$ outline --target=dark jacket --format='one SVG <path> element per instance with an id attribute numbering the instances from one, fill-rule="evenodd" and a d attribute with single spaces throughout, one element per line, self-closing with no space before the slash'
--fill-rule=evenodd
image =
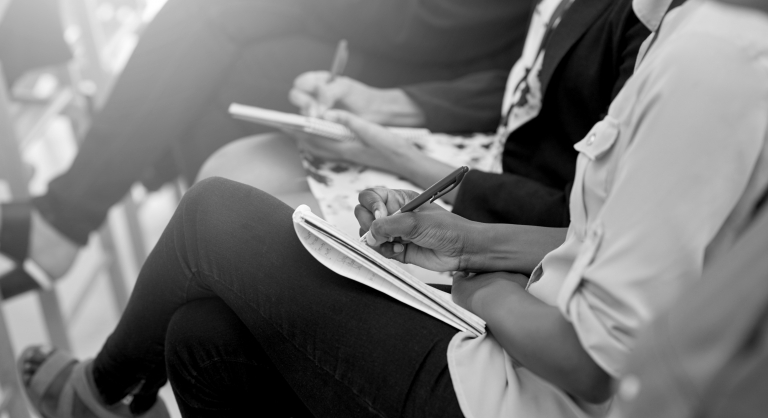
<path id="1" fill-rule="evenodd" d="M 542 70 L 543 103 L 540 114 L 509 135 L 503 155 L 504 174 L 493 174 L 472 170 L 464 179 L 454 207 L 456 214 L 478 221 L 561 227 L 569 225 L 568 200 L 574 176 L 577 152 L 572 148 L 604 115 L 613 99 L 633 72 L 639 47 L 650 33 L 634 14 L 630 0 L 576 0 L 567 12 L 547 43 Z M 430 130 L 444 132 L 495 131 L 500 118 L 500 109 L 508 73 L 504 71 L 489 71 L 468 76 L 451 83 L 437 82 L 406 87 L 405 92 L 424 109 Z"/>

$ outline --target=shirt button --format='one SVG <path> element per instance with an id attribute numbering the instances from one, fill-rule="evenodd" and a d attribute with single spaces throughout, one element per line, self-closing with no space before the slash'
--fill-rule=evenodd
<path id="1" fill-rule="evenodd" d="M 630 401 L 636 398 L 640 391 L 641 385 L 640 381 L 637 376 L 633 375 L 628 375 L 622 379 L 619 385 L 618 393 L 621 398 L 626 401 Z"/>
<path id="2" fill-rule="evenodd" d="M 590 135 L 587 141 L 587 145 L 592 145 L 594 143 L 596 136 L 594 133 Z"/>

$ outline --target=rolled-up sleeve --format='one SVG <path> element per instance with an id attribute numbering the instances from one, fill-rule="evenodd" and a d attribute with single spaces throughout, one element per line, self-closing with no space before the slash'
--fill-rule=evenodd
<path id="1" fill-rule="evenodd" d="M 607 197 L 597 213 L 590 215 L 584 241 L 558 295 L 557 306 L 572 323 L 583 345 L 598 364 L 615 376 L 620 374 L 637 330 L 700 276 L 708 247 L 732 212 L 747 186 L 764 143 L 768 116 L 768 88 L 765 75 L 748 52 L 717 37 L 703 34 L 686 34 L 670 41 L 654 55 L 647 57 L 647 71 L 641 66 L 636 76 L 624 89 L 640 92 L 633 99 L 621 93 L 608 114 L 620 122 L 620 151 L 613 158 L 619 158 L 614 172 L 606 182 Z"/>

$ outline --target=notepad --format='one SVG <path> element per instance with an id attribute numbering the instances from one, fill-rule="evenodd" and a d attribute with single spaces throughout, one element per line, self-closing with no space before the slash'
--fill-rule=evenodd
<path id="1" fill-rule="evenodd" d="M 229 108 L 229 112 L 234 118 L 273 127 L 282 130 L 295 130 L 340 141 L 353 141 L 357 138 L 346 126 L 336 123 L 317 118 L 245 105 L 236 103 L 232 103 Z M 406 137 L 422 136 L 431 133 L 425 129 L 403 128 L 389 128 L 393 132 Z"/>
<path id="2" fill-rule="evenodd" d="M 309 206 L 303 205 L 294 210 L 293 221 L 297 235 L 307 251 L 325 266 L 338 274 L 373 288 L 390 296 L 397 300 L 436 318 L 457 329 L 478 336 L 485 334 L 485 322 L 474 314 L 455 304 L 448 293 L 436 289 L 424 283 L 400 268 L 397 262 L 385 258 L 366 245 L 359 243 L 357 239 L 348 236 L 335 227 L 311 212 Z"/>

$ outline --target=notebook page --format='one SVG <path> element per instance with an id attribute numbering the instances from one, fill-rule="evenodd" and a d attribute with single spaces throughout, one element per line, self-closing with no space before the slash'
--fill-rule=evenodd
<path id="1" fill-rule="evenodd" d="M 249 106 L 236 103 L 232 103 L 229 108 L 229 113 L 235 118 L 265 125 L 280 129 L 292 129 L 340 141 L 353 141 L 357 138 L 347 127 L 337 123 L 317 118 L 266 109 L 253 106 Z M 389 128 L 392 132 L 407 138 L 420 137 L 429 134 L 429 130 L 417 128 L 395 128 Z"/>
<path id="2" fill-rule="evenodd" d="M 358 243 L 356 239 L 351 239 L 310 212 L 309 207 L 301 206 L 294 214 L 294 222 L 312 229 L 315 234 L 326 243 L 335 248 L 364 267 L 369 271 L 382 278 L 420 302 L 417 307 L 403 300 L 408 304 L 435 316 L 432 312 L 426 311 L 423 307 L 429 307 L 431 311 L 437 311 L 441 317 L 450 317 L 452 321 L 443 321 L 476 335 L 483 334 L 485 325 L 484 321 L 468 311 L 456 305 L 450 300 L 450 296 L 421 282 L 396 266 L 391 260 L 387 260 L 371 249 Z M 328 258 L 327 254 L 323 254 L 324 260 L 319 260 L 338 273 L 349 277 L 348 266 L 340 266 L 338 260 L 334 262 Z M 456 321 L 462 326 L 455 326 Z M 312 252 L 311 248 L 304 244 Z"/>

